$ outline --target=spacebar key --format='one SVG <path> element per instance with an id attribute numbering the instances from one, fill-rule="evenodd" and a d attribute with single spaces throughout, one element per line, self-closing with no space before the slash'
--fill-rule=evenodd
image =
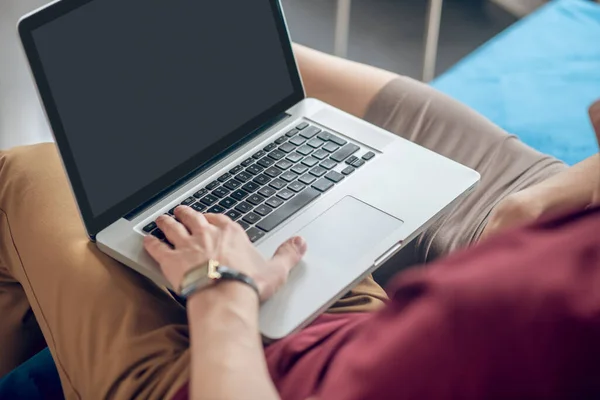
<path id="1" fill-rule="evenodd" d="M 259 222 L 256 226 L 264 231 L 269 232 L 302 208 L 318 197 L 321 193 L 312 188 L 307 188 L 298 194 L 289 201 L 266 218 Z"/>

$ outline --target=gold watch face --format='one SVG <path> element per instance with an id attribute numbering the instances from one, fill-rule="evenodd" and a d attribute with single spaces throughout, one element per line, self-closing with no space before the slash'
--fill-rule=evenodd
<path id="1" fill-rule="evenodd" d="M 219 263 L 216 261 L 212 259 L 208 261 L 208 271 L 207 275 L 211 280 L 219 279 L 221 278 L 221 274 L 219 273 L 217 267 L 218 269 Z"/>

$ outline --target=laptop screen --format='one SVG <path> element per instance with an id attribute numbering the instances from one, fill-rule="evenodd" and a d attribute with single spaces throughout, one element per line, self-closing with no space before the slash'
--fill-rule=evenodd
<path id="1" fill-rule="evenodd" d="M 279 115 L 304 96 L 294 61 L 278 2 L 269 0 L 64 0 L 23 21 L 19 28 L 39 89 L 89 231 L 96 233 L 101 229 L 208 162 L 220 153 L 248 137 L 249 133 Z"/>

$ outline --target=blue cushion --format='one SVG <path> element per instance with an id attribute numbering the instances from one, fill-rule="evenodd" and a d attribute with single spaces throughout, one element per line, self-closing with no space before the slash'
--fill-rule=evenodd
<path id="1" fill-rule="evenodd" d="M 433 86 L 475 109 L 509 132 L 516 134 L 526 143 L 542 152 L 552 155 L 570 164 L 577 163 L 598 151 L 594 134 L 587 115 L 587 107 L 600 96 L 600 5 L 587 0 L 557 0 L 549 3 L 531 15 L 518 22 L 471 54 L 446 73 L 433 82 Z"/>
<path id="2" fill-rule="evenodd" d="M 0 399 L 10 399 L 14 400 L 23 399 L 31 400 L 54 399 L 62 399 L 63 395 L 58 373 L 49 350 L 46 348 L 23 364 L 18 368 L 0 380 Z"/>

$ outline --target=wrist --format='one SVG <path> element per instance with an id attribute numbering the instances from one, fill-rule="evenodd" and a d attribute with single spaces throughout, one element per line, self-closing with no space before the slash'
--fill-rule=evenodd
<path id="1" fill-rule="evenodd" d="M 220 319 L 230 316 L 250 322 L 258 320 L 259 300 L 257 294 L 252 287 L 241 282 L 235 281 L 221 281 L 212 286 L 199 291 L 190 296 L 187 301 L 188 315 L 195 317 L 193 318 L 215 316 Z"/>

